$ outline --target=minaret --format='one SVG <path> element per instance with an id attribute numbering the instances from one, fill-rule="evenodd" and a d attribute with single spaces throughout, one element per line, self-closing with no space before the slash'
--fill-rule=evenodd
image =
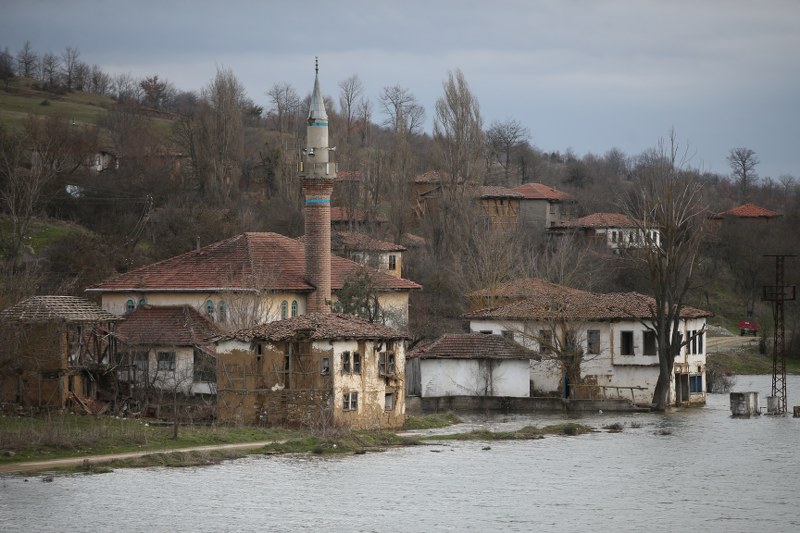
<path id="1" fill-rule="evenodd" d="M 319 86 L 318 60 L 315 64 L 315 80 L 307 122 L 306 147 L 303 151 L 302 164 L 299 175 L 304 197 L 305 239 L 305 278 L 317 289 L 307 297 L 307 312 L 330 312 L 331 300 L 331 250 L 330 201 L 336 177 L 335 163 L 329 160 L 333 149 L 328 146 L 328 120 Z"/>

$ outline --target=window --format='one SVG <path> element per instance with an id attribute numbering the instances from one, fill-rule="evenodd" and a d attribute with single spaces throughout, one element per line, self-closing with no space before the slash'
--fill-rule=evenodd
<path id="1" fill-rule="evenodd" d="M 342 366 L 342 373 L 351 373 L 350 351 L 345 351 L 347 352 L 342 352 L 341 356 Z"/>
<path id="2" fill-rule="evenodd" d="M 288 315 L 288 302 L 286 301 L 282 301 L 280 306 L 281 310 L 281 319 L 283 320 L 287 319 Z"/>
<path id="3" fill-rule="evenodd" d="M 600 354 L 600 330 L 587 330 L 587 354 Z"/>
<path id="4" fill-rule="evenodd" d="M 360 373 L 361 371 L 361 365 L 360 354 L 357 352 L 353 352 L 352 355 L 352 365 L 353 373 Z"/>
<path id="5" fill-rule="evenodd" d="M 385 396 L 385 410 L 388 411 L 392 411 L 394 407 L 395 400 L 394 393 L 386 393 Z"/>
<path id="6" fill-rule="evenodd" d="M 146 304 L 146 300 L 145 298 L 141 298 L 138 303 L 138 306 L 141 307 L 145 306 Z"/>
<path id="7" fill-rule="evenodd" d="M 513 330 L 503 330 L 501 333 L 503 338 L 510 340 L 514 340 L 514 334 Z"/>
<path id="8" fill-rule="evenodd" d="M 218 306 L 219 314 L 219 321 L 223 323 L 227 321 L 228 317 L 228 312 L 227 305 L 224 301 L 220 301 Z"/>
<path id="9" fill-rule="evenodd" d="M 693 354 L 697 354 L 697 332 L 694 330 L 690 330 L 689 334 L 691 338 L 690 345 L 690 351 L 689 353 Z"/>
<path id="10" fill-rule="evenodd" d="M 330 374 L 330 358 L 324 356 L 321 360 L 320 370 L 320 374 L 324 376 Z"/>
<path id="11" fill-rule="evenodd" d="M 643 355 L 653 356 L 657 355 L 656 340 L 656 336 L 654 331 L 650 330 L 645 330 L 642 335 L 643 339 Z"/>
<path id="12" fill-rule="evenodd" d="M 134 311 L 135 309 L 135 304 L 134 300 L 130 299 L 126 301 L 126 312 L 129 313 Z"/>
<path id="13" fill-rule="evenodd" d="M 343 411 L 357 411 L 358 407 L 358 392 L 345 392 L 343 398 Z"/>
<path id="14" fill-rule="evenodd" d="M 146 371 L 148 367 L 148 362 L 149 356 L 148 352 L 144 351 L 138 351 L 133 353 L 133 357 L 131 363 L 133 367 L 137 371 Z"/>
<path id="15" fill-rule="evenodd" d="M 538 339 L 540 352 L 545 353 L 551 353 L 552 349 L 552 332 L 548 330 L 539 330 L 539 335 Z"/>
<path id="16" fill-rule="evenodd" d="M 193 365 L 193 382 L 216 382 L 215 361 L 211 356 L 199 350 L 194 350 Z"/>
<path id="17" fill-rule="evenodd" d="M 157 370 L 164 370 L 175 371 L 175 358 L 176 360 L 175 352 L 159 352 L 157 356 Z"/>
<path id="18" fill-rule="evenodd" d="M 621 331 L 620 338 L 620 355 L 635 355 L 634 348 L 634 336 L 633 331 Z"/>
<path id="19" fill-rule="evenodd" d="M 206 310 L 207 314 L 209 317 L 213 317 L 214 312 L 215 308 L 213 301 L 209 300 L 206 303 Z"/>
<path id="20" fill-rule="evenodd" d="M 698 349 L 697 353 L 700 354 L 704 353 L 704 333 L 705 332 L 701 331 L 698 333 L 697 342 L 697 349 Z"/>
<path id="21" fill-rule="evenodd" d="M 389 262 L 389 270 L 396 270 L 396 256 L 392 254 L 391 256 L 390 254 L 388 258 Z"/>
<path id="22" fill-rule="evenodd" d="M 699 394 L 703 393 L 703 386 L 702 375 L 689 375 L 689 381 L 690 393 L 695 394 Z"/>
<path id="23" fill-rule="evenodd" d="M 612 236 L 612 242 L 615 243 L 617 242 L 617 233 L 616 231 L 612 231 L 611 238 Z"/>
<path id="24" fill-rule="evenodd" d="M 392 352 L 379 352 L 379 375 L 389 376 L 394 375 L 395 371 L 395 354 Z"/>
<path id="25" fill-rule="evenodd" d="M 291 316 L 295 318 L 298 314 L 298 302 L 294 299 L 291 304 Z"/>

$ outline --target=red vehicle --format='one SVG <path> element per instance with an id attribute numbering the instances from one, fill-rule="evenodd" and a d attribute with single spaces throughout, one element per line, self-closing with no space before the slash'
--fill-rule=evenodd
<path id="1" fill-rule="evenodd" d="M 756 321 L 750 321 L 742 320 L 738 323 L 740 330 L 740 335 L 743 336 L 748 334 L 752 334 L 753 336 L 757 336 L 760 326 Z"/>

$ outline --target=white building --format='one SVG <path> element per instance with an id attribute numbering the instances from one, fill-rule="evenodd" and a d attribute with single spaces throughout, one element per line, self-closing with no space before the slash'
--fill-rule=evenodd
<path id="1" fill-rule="evenodd" d="M 596 294 L 534 280 L 517 280 L 517 285 L 529 288 L 524 299 L 508 300 L 499 306 L 483 308 L 466 314 L 472 331 L 512 336 L 519 343 L 538 352 L 542 361 L 532 361 L 530 369 L 531 388 L 538 393 L 560 393 L 564 396 L 576 397 L 580 394 L 610 394 L 631 397 L 638 403 L 651 403 L 659 373 L 659 363 L 655 333 L 649 326 L 653 299 L 637 293 Z M 671 379 L 670 404 L 705 403 L 705 373 L 706 369 L 705 326 L 709 312 L 691 307 L 683 307 L 680 321 L 680 333 L 687 341 L 675 358 L 674 371 Z M 581 362 L 568 373 L 567 356 L 576 354 Z M 503 295 L 514 291 L 504 290 Z"/>

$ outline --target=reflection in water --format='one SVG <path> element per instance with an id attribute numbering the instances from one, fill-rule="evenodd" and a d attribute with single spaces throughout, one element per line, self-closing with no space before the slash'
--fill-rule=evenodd
<path id="1" fill-rule="evenodd" d="M 551 437 L 534 441 L 489 443 L 457 442 L 392 450 L 382 453 L 331 458 L 278 456 L 248 458 L 204 468 L 121 470 L 105 475 L 56 477 L 53 483 L 10 477 L 0 478 L 0 531 L 319 531 L 519 531 L 569 529 L 580 531 L 698 530 L 703 531 L 800 531 L 795 492 L 800 485 L 800 462 L 796 458 L 800 420 L 789 417 L 730 418 L 728 395 L 711 395 L 707 407 L 660 414 L 601 414 L 586 416 L 582 421 L 597 428 L 619 421 L 626 427 L 621 433 L 599 432 L 578 437 Z M 471 417 L 461 428 L 513 429 L 531 424 L 544 425 L 564 420 L 562 415 Z M 769 376 L 739 378 L 737 390 L 757 390 L 764 405 L 770 386 Z M 789 378 L 790 405 L 800 404 L 800 377 Z"/>

